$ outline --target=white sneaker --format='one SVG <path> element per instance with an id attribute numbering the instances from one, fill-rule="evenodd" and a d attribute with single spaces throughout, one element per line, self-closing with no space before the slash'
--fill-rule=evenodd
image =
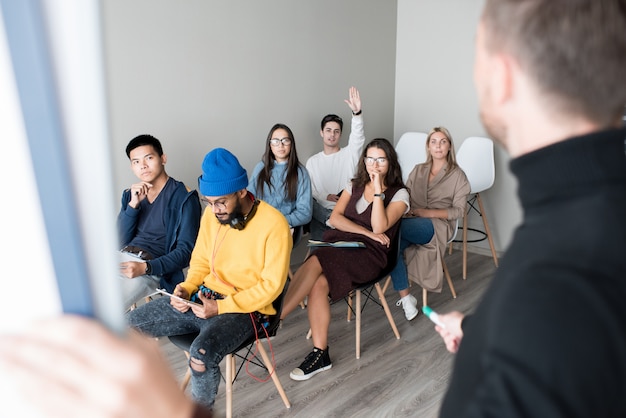
<path id="1" fill-rule="evenodd" d="M 417 299 L 410 294 L 397 301 L 396 306 L 402 305 L 405 315 L 406 319 L 409 321 L 413 319 L 418 315 L 419 311 L 417 308 Z"/>

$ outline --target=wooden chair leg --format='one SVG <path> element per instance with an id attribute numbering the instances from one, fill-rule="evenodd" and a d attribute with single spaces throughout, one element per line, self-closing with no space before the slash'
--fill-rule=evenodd
<path id="1" fill-rule="evenodd" d="M 186 373 L 180 385 L 182 391 L 184 392 L 186 389 L 189 383 L 191 376 L 191 371 L 190 366 L 188 366 L 186 372 Z M 186 351 L 184 352 L 187 358 L 188 364 L 190 356 L 189 352 Z"/>
<path id="2" fill-rule="evenodd" d="M 483 205 L 481 197 L 479 193 L 476 194 L 480 210 L 487 237 L 490 247 L 495 266 L 498 267 L 498 260 L 494 245 L 487 218 Z"/>
<path id="3" fill-rule="evenodd" d="M 452 294 L 453 298 L 457 297 L 454 286 L 453 285 L 445 260 L 442 259 L 442 264 L 443 270 L 445 275 L 450 289 Z"/>
<path id="4" fill-rule="evenodd" d="M 277 390 L 283 401 L 287 409 L 291 407 L 290 403 L 282 386 L 275 371 L 275 369 L 263 345 L 260 341 L 256 342 L 258 350 L 269 373 L 275 385 Z"/>
<path id="5" fill-rule="evenodd" d="M 392 315 L 382 289 L 380 283 L 376 283 L 375 287 L 377 291 L 381 305 L 382 305 L 390 325 L 395 335 L 396 339 L 400 339 L 400 335 Z"/>
<path id="6" fill-rule="evenodd" d="M 355 314 L 356 318 L 356 359 L 360 359 L 360 344 L 361 310 L 361 291 L 357 289 L 356 292 L 356 310 Z"/>
<path id="7" fill-rule="evenodd" d="M 465 280 L 467 276 L 467 233 L 468 227 L 467 222 L 468 224 L 468 219 L 467 213 L 463 218 L 463 238 L 462 251 L 463 267 L 463 271 L 462 276 L 464 281 Z"/>
<path id="8" fill-rule="evenodd" d="M 232 395 L 232 388 L 234 376 L 235 364 L 234 354 L 227 354 L 226 357 L 226 375 L 225 380 L 226 385 L 225 389 L 226 395 L 226 418 L 232 418 L 232 406 L 233 402 Z"/>
<path id="9" fill-rule="evenodd" d="M 351 316 L 353 309 L 353 292 L 350 292 L 348 296 L 348 300 L 347 303 L 348 307 L 347 312 L 347 322 L 350 322 L 351 320 Z"/>
<path id="10" fill-rule="evenodd" d="M 392 277 L 390 276 L 388 276 L 382 289 L 383 294 L 386 294 L 386 292 L 388 288 L 392 281 Z M 410 285 L 410 280 L 409 283 Z"/>

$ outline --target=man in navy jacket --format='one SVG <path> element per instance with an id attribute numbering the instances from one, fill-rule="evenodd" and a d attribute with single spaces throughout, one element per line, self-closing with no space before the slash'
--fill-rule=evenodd
<path id="1" fill-rule="evenodd" d="M 121 243 L 121 252 L 120 275 L 123 279 L 124 304 L 128 308 L 140 298 L 148 295 L 158 287 L 164 288 L 172 292 L 176 285 L 184 280 L 183 269 L 188 266 L 199 228 L 201 208 L 197 191 L 189 191 L 184 184 L 168 176 L 165 170 L 167 158 L 158 139 L 150 135 L 139 135 L 131 140 L 125 150 L 131 163 L 131 168 L 139 180 L 122 193 L 121 208 L 118 218 L 118 227 Z"/>

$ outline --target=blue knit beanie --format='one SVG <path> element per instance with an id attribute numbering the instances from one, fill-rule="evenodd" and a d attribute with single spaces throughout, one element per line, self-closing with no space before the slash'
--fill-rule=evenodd
<path id="1" fill-rule="evenodd" d="M 202 195 L 211 197 L 224 196 L 246 188 L 248 185 L 248 179 L 246 170 L 241 166 L 238 160 L 232 153 L 225 149 L 221 148 L 215 148 L 206 155 L 202 164 L 202 174 L 198 179 L 199 189 Z"/>

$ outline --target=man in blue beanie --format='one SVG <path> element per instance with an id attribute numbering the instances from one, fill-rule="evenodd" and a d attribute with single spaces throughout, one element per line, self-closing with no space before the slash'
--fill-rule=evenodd
<path id="1" fill-rule="evenodd" d="M 224 357 L 257 332 L 263 332 L 262 327 L 268 316 L 276 313 L 271 303 L 281 294 L 286 282 L 292 246 L 290 230 L 285 217 L 268 203 L 256 200 L 246 189 L 248 182 L 247 173 L 233 154 L 222 148 L 216 148 L 206 155 L 202 164 L 202 175 L 197 179 L 202 200 L 207 206 L 202 218 L 199 233 L 192 255 L 186 280 L 175 288 L 174 295 L 180 298 L 160 298 L 141 306 L 128 314 L 128 321 L 131 326 L 153 337 L 198 333 L 190 348 L 190 358 L 192 395 L 195 401 L 211 408 L 218 390 L 220 379 L 219 363 Z"/>

